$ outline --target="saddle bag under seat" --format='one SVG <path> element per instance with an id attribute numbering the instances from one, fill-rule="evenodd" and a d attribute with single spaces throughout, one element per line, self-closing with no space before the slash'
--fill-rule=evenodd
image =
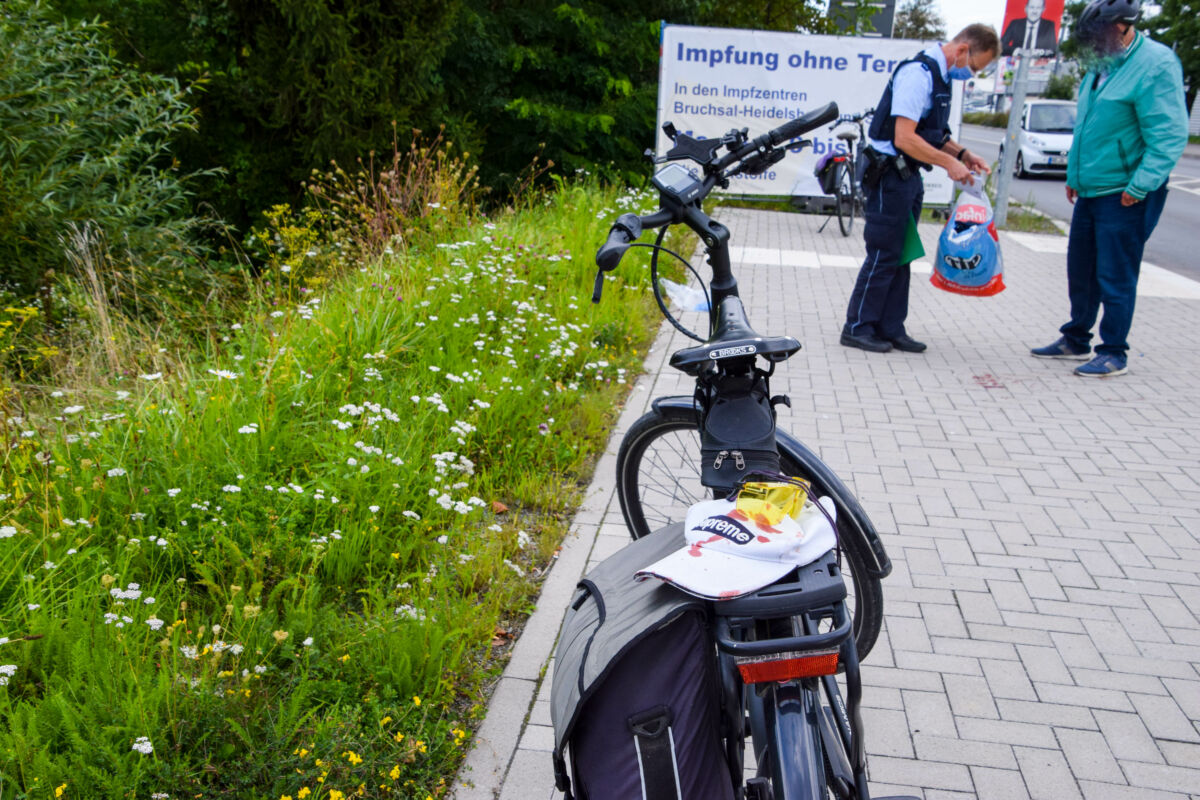
<path id="1" fill-rule="evenodd" d="M 719 385 L 697 389 L 697 401 L 704 411 L 701 429 L 701 481 L 704 486 L 728 493 L 750 472 L 779 472 L 780 462 L 775 440 L 775 415 L 766 381 L 760 374 L 723 376 Z"/>
<path id="2" fill-rule="evenodd" d="M 551 690 L 551 712 L 555 733 L 554 763 L 557 789 L 578 800 L 734 800 L 734 784 L 721 742 L 720 697 L 716 672 L 715 646 L 708 623 L 706 603 L 657 581 L 634 582 L 634 572 L 684 545 L 681 525 L 674 525 L 630 543 L 583 578 L 565 617 L 556 651 Z"/>

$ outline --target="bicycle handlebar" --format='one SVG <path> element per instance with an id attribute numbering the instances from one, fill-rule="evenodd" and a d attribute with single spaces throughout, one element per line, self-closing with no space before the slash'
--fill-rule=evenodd
<path id="1" fill-rule="evenodd" d="M 714 171 L 718 171 L 759 151 L 771 148 L 797 137 L 824 124 L 837 117 L 839 108 L 835 102 L 831 102 L 822 107 L 790 121 L 760 136 L 738 149 L 727 154 L 713 165 Z"/>
<path id="2" fill-rule="evenodd" d="M 850 123 L 855 124 L 863 122 L 869 117 L 873 115 L 875 110 L 874 108 L 868 108 L 859 114 L 847 115 L 843 115 L 837 118 L 829 128 L 831 130 L 844 123 Z"/>
<path id="3" fill-rule="evenodd" d="M 789 121 L 737 148 L 730 144 L 730 152 L 720 159 L 715 159 L 715 148 L 711 151 L 714 157 L 702 164 L 705 174 L 701 190 L 692 203 L 697 207 L 718 183 L 725 181 L 749 160 L 757 156 L 766 163 L 773 163 L 782 157 L 782 151 L 773 153 L 774 148 L 822 125 L 838 116 L 837 103 L 831 102 L 822 107 Z M 597 250 L 596 263 L 599 268 L 593 290 L 593 303 L 599 303 L 603 286 L 604 272 L 615 269 L 632 242 L 639 238 L 644 230 L 682 221 L 680 209 L 661 208 L 657 211 L 644 217 L 633 214 L 622 214 L 611 228 L 605 243 Z M 726 168 L 735 164 L 739 166 L 726 175 Z M 738 141 L 732 134 L 726 140 Z"/>

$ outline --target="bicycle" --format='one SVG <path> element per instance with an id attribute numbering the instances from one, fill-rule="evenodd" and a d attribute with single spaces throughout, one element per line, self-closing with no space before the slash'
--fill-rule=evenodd
<path id="1" fill-rule="evenodd" d="M 845 115 L 838 118 L 828 129 L 833 130 L 846 123 L 857 125 L 858 133 L 842 130 L 835 137 L 844 142 L 850 155 L 838 158 L 834 183 L 835 211 L 842 236 L 849 236 L 853 228 L 855 217 L 864 217 L 865 199 L 861 183 L 861 177 L 865 169 L 865 157 L 866 135 L 864 123 L 873 115 L 874 109 L 870 108 L 857 115 Z M 822 231 L 827 223 L 827 219 L 818 231 Z"/>
<path id="2" fill-rule="evenodd" d="M 696 502 L 729 493 L 743 476 L 756 472 L 783 473 L 810 481 L 813 495 L 833 498 L 839 548 L 809 568 L 798 569 L 794 580 L 775 584 L 743 598 L 712 603 L 727 755 L 740 796 L 758 800 L 818 800 L 832 790 L 840 798 L 867 798 L 866 759 L 861 737 L 859 659 L 872 649 L 882 624 L 882 580 L 892 568 L 877 531 L 851 493 L 815 453 L 775 425 L 775 406 L 790 403 L 785 396 L 771 397 L 768 383 L 776 365 L 801 349 L 794 337 L 760 337 L 751 327 L 739 295 L 729 256 L 730 230 L 704 213 L 700 204 L 716 186 L 726 187 L 734 174 L 758 174 L 785 157 L 787 142 L 836 118 L 837 106 L 831 103 L 750 141 L 746 129 L 732 131 L 719 138 L 699 140 L 663 125 L 674 146 L 656 163 L 665 164 L 651 179 L 660 194 L 660 209 L 644 217 L 627 213 L 618 218 L 595 258 L 599 268 L 592 300 L 600 302 L 606 270 L 614 270 L 629 247 L 650 247 L 652 286 L 661 311 L 678 330 L 703 344 L 674 352 L 669 363 L 697 380 L 693 396 L 658 398 L 624 436 L 617 458 L 617 494 L 630 535 L 637 540 L 664 526 L 678 534 L 687 508 Z M 657 279 L 658 256 L 663 251 L 692 266 L 661 245 L 667 229 L 683 223 L 700 236 L 711 264 L 709 336 L 702 337 L 684 327 L 667 309 Z M 833 671 L 797 672 L 777 665 L 807 661 L 803 654 L 823 649 L 834 653 L 848 691 L 844 701 Z M 747 724 L 758 764 L 758 776 L 742 788 L 739 781 Z M 744 664 L 775 664 L 756 680 L 743 669 Z M 654 245 L 635 243 L 645 229 L 661 228 Z M 700 174 L 675 162 L 683 159 L 700 165 Z M 766 359 L 768 370 L 758 366 L 758 357 Z"/>

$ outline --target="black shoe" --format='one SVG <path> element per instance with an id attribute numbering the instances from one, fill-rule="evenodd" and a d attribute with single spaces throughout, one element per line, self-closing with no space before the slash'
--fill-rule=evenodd
<path id="1" fill-rule="evenodd" d="M 892 344 L 869 333 L 858 335 L 842 332 L 840 339 L 840 344 L 844 346 L 857 348 L 870 352 L 889 352 L 892 348 Z"/>
<path id="2" fill-rule="evenodd" d="M 914 353 L 924 352 L 927 348 L 927 344 L 915 340 L 906 334 L 888 340 L 895 349 L 900 351 Z"/>

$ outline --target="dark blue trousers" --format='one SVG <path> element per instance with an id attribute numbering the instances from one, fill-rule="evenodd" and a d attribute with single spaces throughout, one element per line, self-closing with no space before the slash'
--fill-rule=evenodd
<path id="1" fill-rule="evenodd" d="M 1165 203 L 1167 189 L 1165 184 L 1140 202 L 1127 207 L 1121 205 L 1121 193 L 1091 198 L 1078 197 L 1074 207 L 1069 236 L 1067 262 L 1070 321 L 1059 329 L 1068 342 L 1077 348 L 1088 347 L 1101 304 L 1104 310 L 1099 329 L 1101 344 L 1095 348 L 1097 353 L 1125 357 L 1128 349 L 1127 336 L 1132 323 L 1139 272 L 1145 244 L 1159 220 Z"/>
<path id="2" fill-rule="evenodd" d="M 854 335 L 873 334 L 885 339 L 894 339 L 906 334 L 904 324 L 907 314 L 911 272 L 909 264 L 900 261 L 910 215 L 919 221 L 923 199 L 923 182 L 917 170 L 905 180 L 890 168 L 866 194 L 864 236 L 867 253 L 849 302 L 844 332 Z"/>

